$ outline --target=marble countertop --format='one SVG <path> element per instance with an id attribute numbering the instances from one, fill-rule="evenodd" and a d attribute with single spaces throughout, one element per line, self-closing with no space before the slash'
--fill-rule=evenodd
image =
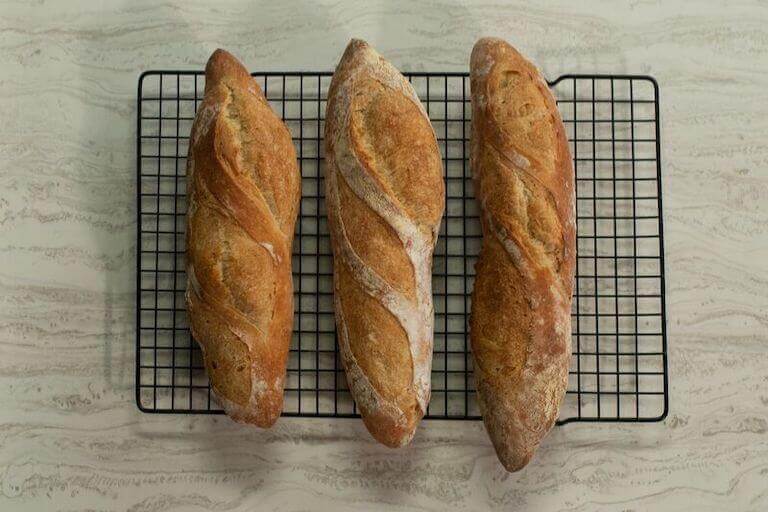
<path id="1" fill-rule="evenodd" d="M 529 8 L 521 2 L 266 2 L 259 6 L 249 2 L 42 2 L 0 1 L 0 390 L 0 510 L 470 510 L 689 510 L 768 510 L 768 100 L 768 7 L 759 0 L 732 2 L 555 1 Z M 574 71 L 651 74 L 660 82 L 670 388 L 670 414 L 664 422 L 643 425 L 575 424 L 555 428 L 528 469 L 509 475 L 499 466 L 480 422 L 425 421 L 412 447 L 395 452 L 373 443 L 359 421 L 284 418 L 269 432 L 240 427 L 224 417 L 140 414 L 134 400 L 136 82 L 140 71 L 152 68 L 201 69 L 214 47 L 230 48 L 252 69 L 332 69 L 350 36 L 366 38 L 401 69 L 465 71 L 471 46 L 480 35 L 504 36 L 533 58 L 549 78 Z"/>

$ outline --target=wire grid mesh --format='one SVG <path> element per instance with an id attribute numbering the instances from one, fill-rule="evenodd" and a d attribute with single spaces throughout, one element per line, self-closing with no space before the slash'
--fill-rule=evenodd
<path id="1" fill-rule="evenodd" d="M 573 353 L 568 390 L 559 421 L 658 421 L 666 415 L 668 401 L 657 84 L 650 77 L 566 75 L 551 83 L 565 124 L 575 165 L 577 200 L 577 272 L 573 311 Z M 201 72 L 154 71 L 145 73 L 139 79 L 137 142 L 138 176 L 138 226 L 136 399 L 141 411 L 161 413 L 222 413 L 212 396 L 199 349 L 189 333 L 184 302 L 186 279 L 184 268 L 186 193 L 185 161 L 192 122 L 205 86 Z M 332 296 L 332 262 L 323 192 L 323 137 L 326 96 L 332 73 L 254 73 L 275 111 L 281 115 L 293 135 L 302 172 L 302 197 L 293 255 L 295 306 L 294 333 L 288 364 L 284 412 L 288 416 L 357 416 L 337 353 Z M 427 418 L 480 419 L 475 395 L 467 333 L 475 260 L 480 248 L 481 233 L 468 165 L 471 113 L 468 76 L 460 73 L 406 73 L 425 105 L 436 132 L 443 158 L 446 184 L 446 208 L 433 263 L 435 326 L 432 392 Z"/>

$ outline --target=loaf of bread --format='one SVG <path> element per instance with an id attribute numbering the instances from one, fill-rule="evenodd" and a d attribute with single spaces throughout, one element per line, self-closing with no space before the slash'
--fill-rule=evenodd
<path id="1" fill-rule="evenodd" d="M 481 251 L 477 261 L 470 320 L 470 335 L 479 404 L 486 428 L 500 460 L 508 471 L 517 471 L 527 464 L 543 438 L 555 423 L 567 384 L 571 350 L 570 312 L 575 260 L 574 191 L 573 168 L 563 124 L 550 90 L 537 69 L 505 41 L 489 38 L 478 41 L 471 54 L 471 82 L 472 116 L 471 164 L 476 196 L 480 204 L 483 238 Z"/>
<path id="2" fill-rule="evenodd" d="M 206 370 L 216 398 L 230 417 L 238 421 L 269 428 L 282 412 L 284 382 L 293 321 L 291 247 L 300 197 L 300 177 L 290 132 L 272 110 L 257 83 L 233 56 L 222 50 L 216 50 L 206 65 L 205 95 L 195 118 L 190 139 L 187 165 L 188 197 L 186 267 L 188 279 L 186 298 L 191 333 L 202 349 Z"/>
<path id="3" fill-rule="evenodd" d="M 338 66 L 330 87 L 325 130 L 326 198 L 334 261 L 334 283 L 337 336 L 349 387 L 366 426 L 375 439 L 390 447 L 404 446 L 410 442 L 429 402 L 433 337 L 433 309 L 431 289 L 431 262 L 444 206 L 444 189 L 440 154 L 431 124 L 414 90 L 405 78 L 364 41 L 351 40 Z"/>

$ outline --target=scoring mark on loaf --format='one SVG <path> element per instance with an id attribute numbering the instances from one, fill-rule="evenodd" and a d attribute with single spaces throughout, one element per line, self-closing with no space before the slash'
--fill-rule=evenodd
<path id="1" fill-rule="evenodd" d="M 339 345 L 342 358 L 347 362 L 346 371 L 348 384 L 361 409 L 369 411 L 373 414 L 380 413 L 390 418 L 394 418 L 394 426 L 404 429 L 407 425 L 407 419 L 404 412 L 399 407 L 383 398 L 376 390 L 362 370 L 351 349 L 349 341 L 349 335 L 342 307 L 339 293 L 335 293 L 334 298 L 336 314 L 339 320 Z M 413 434 L 406 436 L 401 440 L 403 446 L 409 443 Z"/>
<path id="2" fill-rule="evenodd" d="M 412 85 L 408 82 L 396 68 L 370 47 L 366 45 L 364 49 L 357 54 L 361 59 L 356 72 L 350 73 L 346 80 L 340 83 L 337 89 L 337 97 L 340 105 L 344 106 L 344 110 L 348 115 L 351 102 L 349 96 L 352 88 L 350 84 L 356 80 L 359 75 L 366 74 L 380 83 L 385 87 L 400 93 L 412 101 L 424 117 L 428 116 Z"/>
<path id="3" fill-rule="evenodd" d="M 188 275 L 188 286 L 187 295 L 191 291 L 200 296 L 201 294 L 201 287 L 195 273 L 195 268 L 193 264 L 189 263 L 186 270 Z"/>
<path id="4" fill-rule="evenodd" d="M 522 267 L 525 262 L 523 256 L 528 255 L 527 259 L 537 262 L 533 267 L 546 270 L 552 273 L 551 278 L 564 286 L 563 294 L 568 288 L 567 283 L 563 283 L 559 272 L 562 260 L 568 256 L 569 250 L 564 238 L 568 223 L 561 218 L 555 197 L 531 167 L 531 161 L 512 148 L 507 148 L 503 151 L 491 140 L 486 140 L 485 147 L 495 162 L 481 175 L 476 177 L 482 197 L 481 208 L 487 225 L 500 241 L 520 269 L 525 270 L 528 278 L 532 276 L 530 270 Z M 500 210 L 498 196 L 492 191 L 498 187 L 498 182 L 510 187 L 520 199 L 516 201 L 510 201 Z M 494 214 L 501 215 L 512 207 L 518 219 L 522 219 L 522 226 L 517 230 L 507 221 L 498 220 Z M 546 218 L 557 224 L 551 225 L 538 225 L 532 222 L 535 216 L 541 224 Z M 510 237 L 517 233 L 517 241 L 511 242 Z M 559 249 L 556 242 L 561 242 Z M 496 203 L 493 207 L 489 202 Z"/>
<path id="5" fill-rule="evenodd" d="M 409 300 L 385 281 L 356 254 L 349 241 L 338 202 L 338 188 L 336 171 L 330 171 L 329 176 L 329 194 L 327 198 L 329 205 L 329 210 L 337 227 L 337 256 L 352 270 L 352 274 L 368 294 L 376 298 L 397 320 L 404 330 L 408 339 L 413 363 L 413 383 L 419 405 L 425 412 L 429 396 L 429 376 L 431 372 L 431 357 L 432 308 L 429 309 L 428 317 L 424 313 L 424 307 L 418 292 L 416 304 Z M 373 387 L 368 379 L 357 378 L 357 388 L 360 394 L 354 393 L 358 400 L 367 401 L 371 411 L 381 407 L 386 402 Z M 350 348 L 346 328 L 342 327 L 344 334 L 340 340 L 340 346 L 345 357 L 350 363 L 347 370 L 353 368 L 362 375 Z M 337 313 L 341 314 L 341 305 L 338 292 L 335 299 Z M 338 325 L 346 326 L 342 314 Z M 404 413 L 398 408 L 398 416 Z M 421 246 L 414 249 L 419 252 Z M 409 258 L 415 257 L 409 253 Z"/>
<path id="6" fill-rule="evenodd" d="M 526 262 L 523 254 L 518 244 L 513 239 L 508 236 L 506 229 L 502 226 L 497 226 L 493 216 L 486 206 L 486 200 L 481 203 L 482 210 L 489 230 L 499 241 L 506 251 L 515 266 L 526 278 L 531 279 L 533 275 L 529 266 Z"/>
<path id="7" fill-rule="evenodd" d="M 514 165 L 522 170 L 527 170 L 531 164 L 529 160 L 521 154 L 515 151 L 509 151 L 509 157 Z"/>
<path id="8" fill-rule="evenodd" d="M 275 251 L 274 247 L 271 243 L 265 242 L 259 242 L 259 245 L 265 249 L 270 255 L 273 260 L 278 264 L 282 261 L 280 257 Z"/>
<path id="9" fill-rule="evenodd" d="M 193 146 L 197 144 L 200 138 L 207 136 L 214 121 L 221 109 L 221 105 L 217 103 L 207 103 L 204 101 L 197 113 L 195 119 L 194 127 L 192 132 L 190 141 Z"/>

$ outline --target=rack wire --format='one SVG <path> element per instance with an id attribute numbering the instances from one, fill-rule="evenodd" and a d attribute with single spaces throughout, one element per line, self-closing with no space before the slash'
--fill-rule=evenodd
<path id="1" fill-rule="evenodd" d="M 667 415 L 668 403 L 658 86 L 651 77 L 622 75 L 565 75 L 550 83 L 563 118 L 575 166 L 577 201 L 577 271 L 572 312 L 573 350 L 569 384 L 559 421 L 659 421 Z M 204 73 L 187 71 L 147 71 L 139 77 L 137 127 L 137 313 L 136 400 L 141 411 L 156 413 L 222 413 L 212 396 L 199 348 L 190 336 L 184 302 L 186 279 L 184 267 L 186 196 L 185 159 L 192 122 L 204 89 Z M 286 383 L 284 416 L 351 417 L 358 415 L 345 381 L 336 346 L 332 296 L 332 261 L 324 201 L 323 166 L 323 138 L 326 98 L 331 72 L 270 72 L 253 73 L 275 111 L 281 115 L 293 135 L 302 172 L 302 196 L 293 254 L 295 319 Z M 435 321 L 432 396 L 426 418 L 479 419 L 468 339 L 468 314 L 481 233 L 468 163 L 471 114 L 468 75 L 461 73 L 406 73 L 426 108 L 435 129 L 443 158 L 446 187 L 446 208 L 433 263 Z"/>

